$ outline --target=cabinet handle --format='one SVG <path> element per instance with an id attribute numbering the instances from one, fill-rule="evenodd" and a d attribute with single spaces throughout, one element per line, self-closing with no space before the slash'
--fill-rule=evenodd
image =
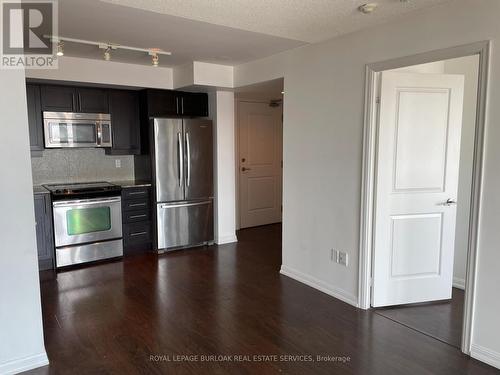
<path id="1" fill-rule="evenodd" d="M 147 217 L 147 216 L 146 214 L 143 214 L 139 215 L 132 215 L 128 218 L 132 219 L 136 218 Z"/>
<path id="2" fill-rule="evenodd" d="M 134 204 L 129 204 L 129 207 L 137 207 L 146 206 L 146 203 L 138 203 Z"/>
<path id="3" fill-rule="evenodd" d="M 131 237 L 139 236 L 148 234 L 148 232 L 146 231 L 141 232 L 131 233 L 130 236 Z"/>
<path id="4" fill-rule="evenodd" d="M 140 191 L 138 192 L 133 192 L 127 193 L 130 195 L 142 195 L 147 193 L 144 191 Z"/>

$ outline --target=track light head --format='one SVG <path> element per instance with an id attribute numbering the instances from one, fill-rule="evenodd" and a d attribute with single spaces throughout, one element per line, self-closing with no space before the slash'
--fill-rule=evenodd
<path id="1" fill-rule="evenodd" d="M 64 56 L 64 42 L 62 41 L 58 41 L 57 46 L 57 51 L 56 55 L 60 57 L 60 56 Z"/>
<path id="2" fill-rule="evenodd" d="M 154 67 L 158 67 L 159 65 L 159 55 L 155 52 L 154 52 L 151 54 L 152 58 L 152 66 Z"/>
<path id="3" fill-rule="evenodd" d="M 367 3 L 359 6 L 358 9 L 361 13 L 365 14 L 369 14 L 375 11 L 378 6 L 378 4 L 373 2 L 374 3 Z"/>
<path id="4" fill-rule="evenodd" d="M 105 50 L 104 54 L 103 56 L 105 61 L 110 61 L 111 57 L 111 48 L 109 45 Z"/>

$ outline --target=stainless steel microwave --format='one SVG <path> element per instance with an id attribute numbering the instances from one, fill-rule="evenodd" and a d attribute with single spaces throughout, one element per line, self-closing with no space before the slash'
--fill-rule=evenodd
<path id="1" fill-rule="evenodd" d="M 84 148 L 107 147 L 112 147 L 112 139 L 111 116 L 108 114 L 71 113 L 67 112 L 43 112 L 45 148 Z"/>

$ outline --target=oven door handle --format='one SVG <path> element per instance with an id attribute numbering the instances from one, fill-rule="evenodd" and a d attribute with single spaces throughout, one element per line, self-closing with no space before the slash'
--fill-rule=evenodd
<path id="1" fill-rule="evenodd" d="M 86 204 L 100 204 L 117 203 L 121 202 L 121 197 L 116 197 L 118 198 L 100 199 L 95 199 L 75 200 L 67 201 L 53 202 L 53 206 L 54 208 L 59 207 L 69 207 L 78 206 Z"/>

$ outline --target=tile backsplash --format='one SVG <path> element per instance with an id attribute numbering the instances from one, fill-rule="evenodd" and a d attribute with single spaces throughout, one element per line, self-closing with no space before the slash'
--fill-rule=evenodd
<path id="1" fill-rule="evenodd" d="M 41 157 L 31 157 L 33 180 L 33 184 L 38 185 L 49 183 L 84 182 L 95 181 L 107 181 L 130 180 L 134 179 L 134 157 L 129 155 L 125 156 L 110 156 L 106 155 L 104 149 L 62 149 L 44 150 Z M 116 159 L 121 164 L 120 168 L 116 168 Z"/>

